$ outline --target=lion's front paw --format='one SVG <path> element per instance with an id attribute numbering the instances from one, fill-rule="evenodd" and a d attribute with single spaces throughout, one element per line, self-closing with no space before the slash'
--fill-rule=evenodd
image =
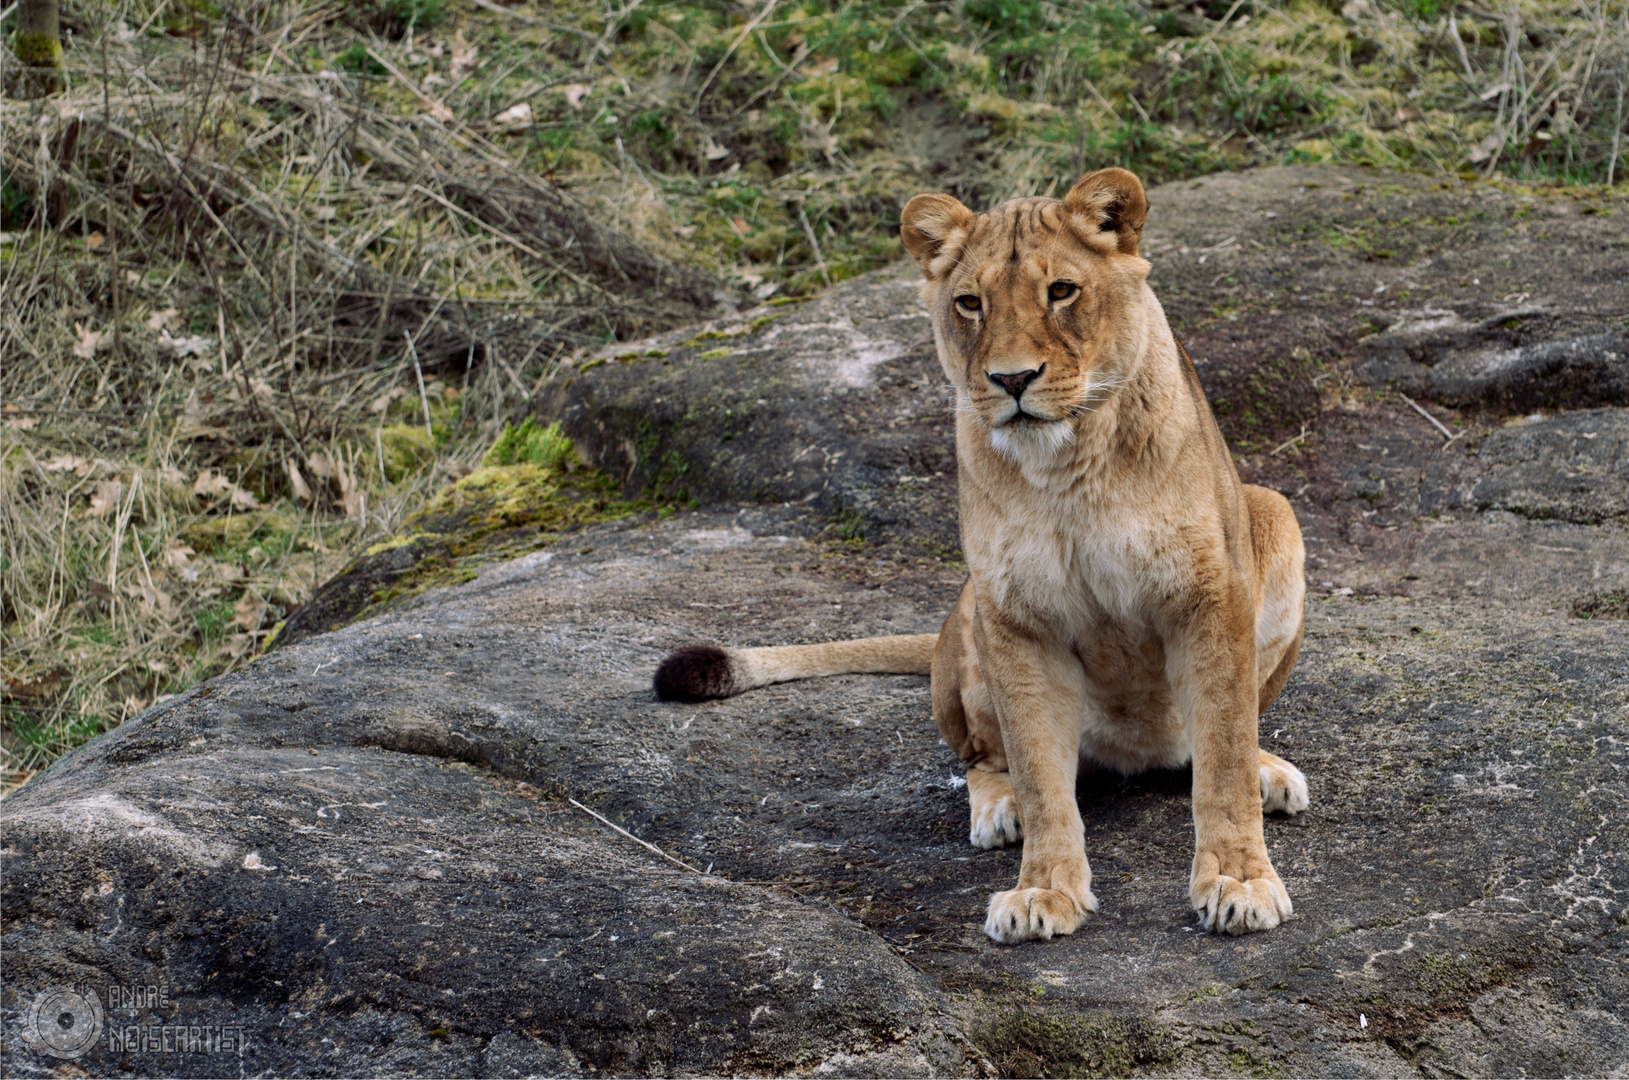
<path id="1" fill-rule="evenodd" d="M 1264 813 L 1282 812 L 1292 816 L 1306 810 L 1310 804 L 1306 776 L 1295 765 L 1261 750 L 1259 770 L 1262 808 Z"/>
<path id="2" fill-rule="evenodd" d="M 1098 902 L 1089 889 L 1085 889 L 1082 901 L 1078 902 L 1065 892 L 1041 888 L 1023 888 L 991 894 L 984 928 L 987 935 L 996 941 L 1009 944 L 1037 938 L 1046 939 L 1072 933 L 1084 923 L 1088 914 L 1098 911 Z"/>
<path id="3" fill-rule="evenodd" d="M 1264 874 L 1244 880 L 1220 874 L 1196 875 L 1191 884 L 1191 898 L 1205 930 L 1234 935 L 1274 928 L 1293 913 L 1293 906 L 1282 883 L 1270 866 Z"/>
<path id="4" fill-rule="evenodd" d="M 1016 799 L 1007 772 L 992 773 L 970 768 L 967 775 L 970 810 L 970 843 L 978 849 L 992 849 L 1018 842 L 1022 836 L 1022 828 Z"/>

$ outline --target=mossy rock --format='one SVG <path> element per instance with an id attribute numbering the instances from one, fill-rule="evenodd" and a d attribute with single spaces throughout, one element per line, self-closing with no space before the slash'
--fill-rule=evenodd
<path id="1" fill-rule="evenodd" d="M 614 499 L 615 484 L 578 460 L 572 443 L 554 426 L 536 430 L 529 420 L 518 428 L 507 428 L 484 460 L 489 463 L 442 490 L 429 504 L 410 518 L 396 537 L 369 547 L 292 614 L 274 642 L 279 648 L 371 615 L 436 586 L 455 584 L 475 576 L 477 566 L 547 547 L 564 534 L 592 524 L 632 515 L 648 504 Z M 398 446 L 428 446 L 429 440 L 423 429 L 392 429 L 400 434 Z M 415 430 L 422 444 L 407 437 Z"/>
<path id="2" fill-rule="evenodd" d="M 973 1033 L 974 1040 L 1005 1077 L 1123 1077 L 1173 1058 L 1175 1048 L 1167 1031 L 1148 1019 L 1110 1014 L 1075 1015 L 1023 1007 L 1004 1012 Z"/>

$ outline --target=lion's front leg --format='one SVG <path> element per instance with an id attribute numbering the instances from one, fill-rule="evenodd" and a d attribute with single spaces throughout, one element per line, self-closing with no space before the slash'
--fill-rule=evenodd
<path id="1" fill-rule="evenodd" d="M 985 677 L 1000 724 L 1010 780 L 1023 831 L 1023 855 L 1017 888 L 991 895 L 984 929 L 991 938 L 1006 943 L 1071 934 L 1099 907 L 1091 888 L 1091 871 L 1083 849 L 1083 825 L 1074 795 L 1085 697 L 1084 673 L 1076 656 L 995 620 L 981 618 L 977 645 Z"/>
<path id="2" fill-rule="evenodd" d="M 1263 829 L 1263 758 L 1258 748 L 1255 644 L 1248 587 L 1241 581 L 1198 606 L 1189 624 L 1177 630 L 1167 651 L 1168 672 L 1183 718 L 1193 735 L 1193 809 L 1196 833 L 1196 849 L 1190 880 L 1190 897 L 1205 929 L 1232 934 L 1271 929 L 1292 913 L 1294 907 L 1267 854 Z"/>

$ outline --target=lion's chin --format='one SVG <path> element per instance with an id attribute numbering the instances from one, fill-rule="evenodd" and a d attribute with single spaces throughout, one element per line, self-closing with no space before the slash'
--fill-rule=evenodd
<path id="1" fill-rule="evenodd" d="M 1064 419 L 1046 420 L 1025 414 L 1021 416 L 1014 416 L 1000 426 L 990 429 L 991 446 L 998 452 L 1012 460 L 1047 458 L 1052 457 L 1075 440 L 1074 426 Z"/>

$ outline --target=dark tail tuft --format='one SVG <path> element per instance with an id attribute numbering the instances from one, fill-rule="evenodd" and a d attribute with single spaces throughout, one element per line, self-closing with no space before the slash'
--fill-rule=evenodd
<path id="1" fill-rule="evenodd" d="M 659 700 L 691 702 L 727 697 L 736 692 L 728 657 L 725 651 L 714 646 L 685 646 L 673 652 L 661 662 L 654 676 L 654 689 Z"/>

